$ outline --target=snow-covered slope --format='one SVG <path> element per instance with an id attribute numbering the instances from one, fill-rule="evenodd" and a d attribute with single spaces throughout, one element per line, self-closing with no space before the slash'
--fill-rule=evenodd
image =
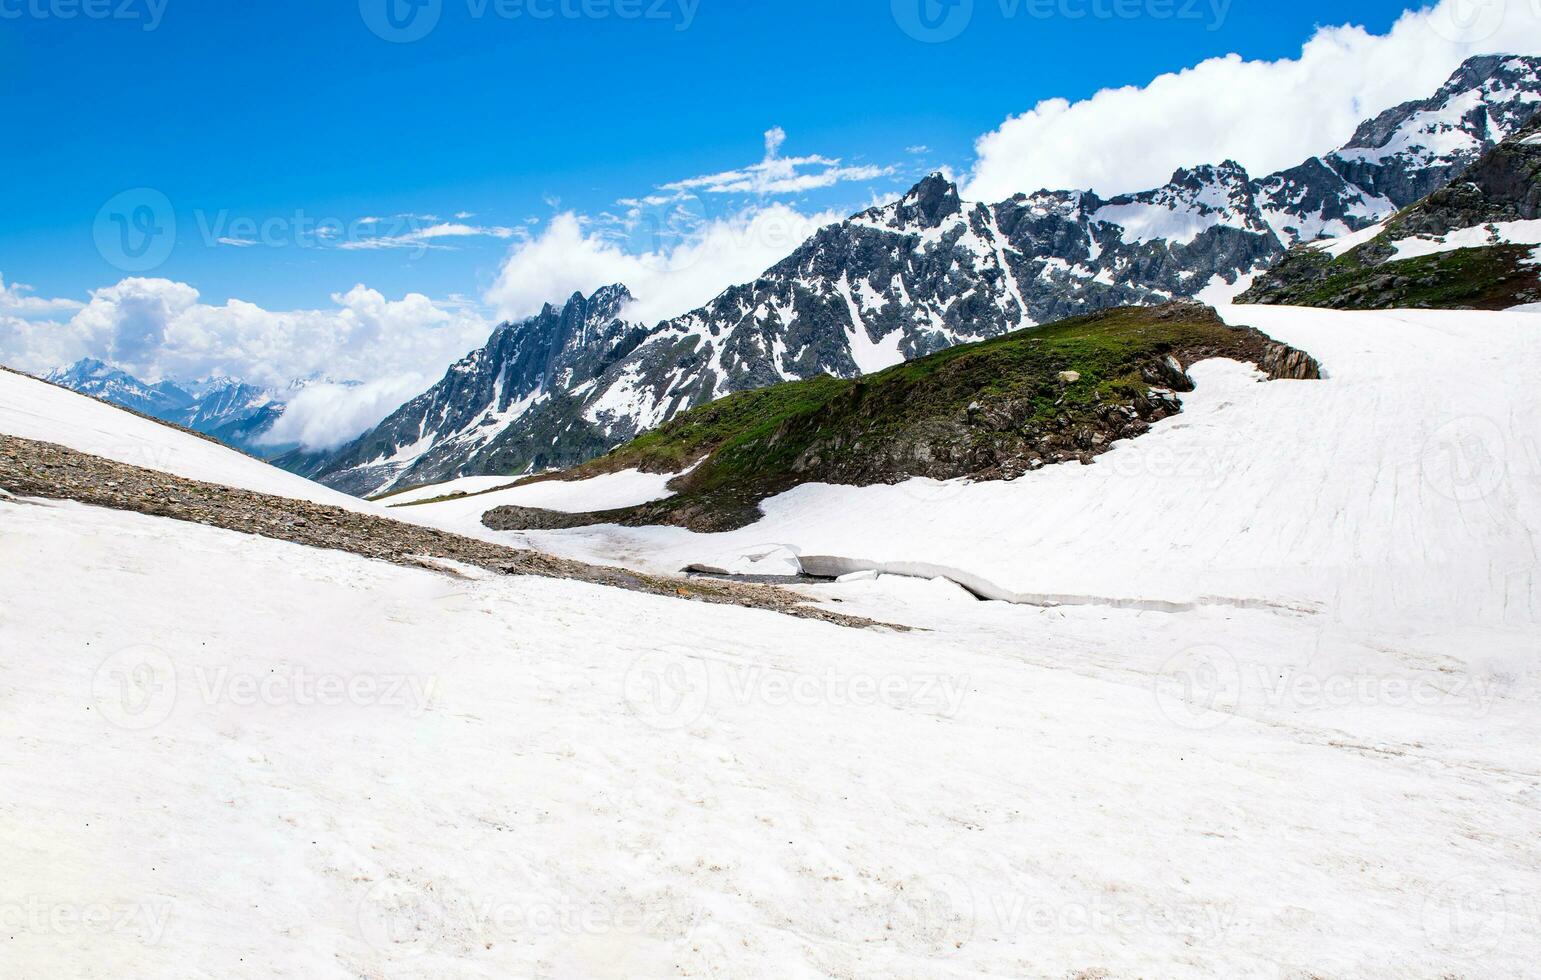
<path id="1" fill-rule="evenodd" d="M 0 369 L 0 433 L 33 440 L 59 444 L 84 453 L 195 480 L 281 496 L 373 512 L 372 505 L 280 469 L 208 439 L 126 412 L 97 400 L 21 374 Z"/>
<path id="2" fill-rule="evenodd" d="M 765 503 L 766 520 L 736 533 L 704 536 L 674 529 L 605 529 L 528 535 L 542 547 L 587 555 L 622 554 L 675 570 L 691 563 L 717 564 L 769 542 L 792 547 L 802 555 L 848 559 L 815 570 L 875 567 L 950 575 L 992 595 L 1067 602 L 1293 607 L 1366 622 L 1536 622 L 1541 615 L 1541 578 L 1533 572 L 1541 543 L 1541 457 L 1533 427 L 1541 412 L 1541 320 L 1531 314 L 1420 312 L 1352 313 L 1265 307 L 1232 307 L 1223 315 L 1317 356 L 1329 376 L 1323 381 L 1259 383 L 1253 371 L 1233 362 L 1205 362 L 1192 369 L 1198 391 L 1184 396 L 1184 412 L 1086 466 L 1052 466 L 1012 482 L 969 485 L 915 481 L 887 488 L 802 487 Z"/>
<path id="3" fill-rule="evenodd" d="M 410 492 L 382 500 L 399 519 L 441 527 L 473 537 L 491 538 L 495 536 L 479 523 L 483 514 L 496 507 L 516 506 L 578 513 L 609 510 L 641 504 L 669 497 L 667 484 L 680 474 L 651 474 L 628 470 L 573 482 L 545 481 L 509 488 L 507 478 L 496 479 L 493 486 L 481 485 L 492 478 L 468 478 L 435 488 Z M 456 493 L 455 486 L 470 496 L 430 503 L 413 503 Z"/>
<path id="4" fill-rule="evenodd" d="M 884 604 L 934 629 L 907 634 L 855 630 L 554 581 L 504 578 L 469 582 L 151 517 L 0 499 L 0 776 L 6 788 L 0 844 L 5 858 L 0 974 L 18 977 L 713 977 L 730 978 L 1082 976 L 1195 978 L 1525 976 L 1541 954 L 1534 923 L 1538 715 L 1531 632 L 1406 628 L 1365 633 L 1334 618 L 1227 609 L 1181 613 L 984 606 L 937 585 L 876 591 L 885 581 L 837 589 L 852 607 Z M 1181 519 L 1146 503 L 1124 499 L 1130 523 Z"/>

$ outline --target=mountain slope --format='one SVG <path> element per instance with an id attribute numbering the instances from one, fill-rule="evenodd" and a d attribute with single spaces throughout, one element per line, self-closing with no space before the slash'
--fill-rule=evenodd
<path id="1" fill-rule="evenodd" d="M 85 454 L 197 481 L 358 510 L 374 511 L 371 505 L 235 450 L 206 437 L 134 413 L 58 385 L 0 368 L 0 433 L 34 441 L 55 443 Z"/>
<path id="2" fill-rule="evenodd" d="M 1377 310 L 1394 307 L 1504 309 L 1541 300 L 1541 203 L 1541 120 L 1535 120 L 1485 155 L 1453 182 L 1369 232 L 1334 243 L 1318 243 L 1295 249 L 1238 300 L 1245 303 Z"/>
<path id="3" fill-rule="evenodd" d="M 1259 363 L 1274 377 L 1317 378 L 1320 373 L 1313 359 L 1253 331 L 1226 327 L 1209 307 L 1187 301 L 1157 307 L 1110 310 L 974 344 L 962 345 L 857 380 L 813 379 L 737 394 L 683 414 L 655 430 L 562 478 L 582 480 L 621 470 L 666 473 L 689 471 L 671 483 L 675 497 L 603 514 L 559 515 L 507 507 L 487 514 L 487 525 L 500 529 L 598 524 L 673 524 L 705 532 L 733 529 L 758 521 L 760 501 L 807 483 L 865 486 L 916 478 L 1013 479 L 1046 465 L 1073 460 L 1089 462 L 1119 440 L 1144 434 L 1153 423 L 1182 409 L 1174 392 L 1193 390 L 1183 366 L 1216 356 Z"/>
<path id="4" fill-rule="evenodd" d="M 1177 298 L 1227 296 L 1298 243 L 1369 228 L 1449 179 L 1541 107 L 1541 58 L 1471 58 L 1432 98 L 1393 109 L 1362 125 L 1347 147 L 1257 180 L 1234 162 L 1180 170 L 1161 189 L 1107 198 L 1085 191 L 1043 191 L 992 205 L 961 200 L 957 187 L 940 175 L 929 176 L 898 201 L 824 228 L 753 282 L 731 287 L 702 308 L 653 326 L 626 323 L 622 287 L 611 287 L 497 332 L 486 347 L 376 430 L 335 454 L 292 458 L 285 463 L 334 486 L 363 494 L 479 474 L 520 474 L 582 462 L 672 418 L 682 411 L 737 392 L 826 375 L 847 380 L 959 344 L 1112 307 L 1161 304 Z M 570 346 L 578 322 L 582 343 Z"/>

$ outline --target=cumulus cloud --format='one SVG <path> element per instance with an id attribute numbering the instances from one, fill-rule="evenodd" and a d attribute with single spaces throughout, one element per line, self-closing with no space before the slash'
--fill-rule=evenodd
<path id="1" fill-rule="evenodd" d="M 1472 0 L 1443 0 L 1438 6 L 1404 14 L 1387 35 L 1374 35 L 1357 26 L 1321 27 L 1294 60 L 1247 61 L 1235 55 L 1212 59 L 1180 72 L 1160 76 L 1147 86 L 1107 89 L 1080 103 L 1051 98 L 977 141 L 977 162 L 963 192 L 968 199 L 993 201 L 1044 188 L 1090 188 L 1107 195 L 1162 185 L 1176 168 L 1233 158 L 1258 175 L 1286 168 L 1347 141 L 1359 122 L 1399 103 L 1428 96 L 1469 56 L 1486 53 L 1541 54 L 1541 4 L 1526 2 L 1472 4 Z"/>
<path id="2" fill-rule="evenodd" d="M 587 293 L 603 285 L 624 283 L 638 300 L 624 314 L 630 319 L 650 324 L 701 306 L 731 285 L 752 280 L 796 248 L 818 229 L 844 217 L 832 211 L 807 215 L 778 203 L 706 222 L 681 241 L 639 250 L 627 249 L 609 236 L 590 229 L 571 211 L 556 216 L 540 235 L 514 248 L 486 299 L 502 318 L 516 320 L 536 314 L 545 302 L 560 303 L 576 292 Z"/>
<path id="3" fill-rule="evenodd" d="M 268 445 L 284 445 L 299 444 L 310 450 L 329 450 L 344 444 L 369 429 L 426 388 L 425 378 L 418 374 L 402 374 L 354 385 L 324 382 L 307 385 L 288 401 L 286 412 L 260 441 Z"/>
<path id="4" fill-rule="evenodd" d="M 80 302 L 66 299 L 51 299 L 34 296 L 32 287 L 21 284 L 7 284 L 0 273 L 0 316 L 11 316 L 21 318 L 44 316 L 52 316 L 77 310 L 83 306 Z"/>
<path id="5" fill-rule="evenodd" d="M 297 398 L 284 429 L 311 448 L 333 446 L 359 433 L 442 374 L 444 366 L 485 342 L 492 325 L 480 312 L 463 304 L 438 302 L 415 292 L 395 301 L 362 284 L 332 297 L 334 308 L 275 312 L 235 298 L 221 305 L 205 304 L 194 286 L 165 279 L 131 278 L 92 292 L 88 302 L 60 305 L 56 311 L 73 314 L 44 320 L 15 317 L 0 309 L 0 361 L 38 374 L 86 356 L 99 357 L 146 381 L 232 377 L 254 384 L 284 389 L 297 379 L 359 381 L 362 385 L 325 384 L 314 394 Z"/>

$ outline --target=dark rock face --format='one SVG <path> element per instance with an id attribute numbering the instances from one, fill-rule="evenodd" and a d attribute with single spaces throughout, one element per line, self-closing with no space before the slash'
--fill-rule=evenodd
<path id="1" fill-rule="evenodd" d="M 1526 98 L 1541 89 L 1541 58 L 1496 55 L 1470 58 L 1432 98 L 1399 105 L 1362 124 L 1348 145 L 1327 157 L 1328 165 L 1350 182 L 1392 202 L 1399 209 L 1413 204 L 1451 181 L 1506 136 L 1517 131 L 1536 113 L 1536 103 Z"/>
<path id="2" fill-rule="evenodd" d="M 1364 124 L 1347 148 L 1256 179 L 1234 162 L 1179 170 L 1161 189 L 1107 198 L 1083 191 L 1041 191 L 992 205 L 963 201 L 956 186 L 937 173 L 922 181 L 900 200 L 822 229 L 755 281 L 731 287 L 702 308 L 653 326 L 624 323 L 626 290 L 615 286 L 496 332 L 487 347 L 455 366 L 440 385 L 409 403 L 373 432 L 333 455 L 289 460 L 295 469 L 357 494 L 481 473 L 516 474 L 582 462 L 672 418 L 681 411 L 738 392 L 823 375 L 852 378 L 957 345 L 1104 309 L 1192 298 L 1273 266 L 1293 245 L 1368 228 L 1444 183 L 1541 108 L 1541 58 L 1473 58 L 1431 99 L 1398 107 Z"/>
<path id="3" fill-rule="evenodd" d="M 630 294 L 621 286 L 598 290 L 591 298 L 575 294 L 562 309 L 548 305 L 539 315 L 523 323 L 499 327 L 486 346 L 453 365 L 440 382 L 396 411 L 373 430 L 331 455 L 282 457 L 277 462 L 304 474 L 322 477 L 327 484 L 348 492 L 367 495 L 411 471 L 415 482 L 432 482 L 463 470 L 467 462 L 487 456 L 515 419 L 527 419 L 544 398 L 569 402 L 571 389 L 604 373 L 608 365 L 633 349 L 638 338 L 618 317 Z M 562 464 L 599 446 L 580 419 L 569 418 L 561 433 L 567 437 L 566 447 L 532 447 L 532 461 L 544 466 Z"/>
<path id="4" fill-rule="evenodd" d="M 1541 120 L 1536 120 L 1485 155 L 1450 185 L 1434 192 L 1388 226 L 1387 235 L 1393 241 L 1416 237 L 1438 237 L 1460 230 L 1484 225 L 1541 218 Z"/>
<path id="5" fill-rule="evenodd" d="M 1531 254 L 1534 247 L 1504 242 L 1499 225 L 1541 218 L 1541 118 L 1533 120 L 1470 166 L 1457 180 L 1401 212 L 1374 238 L 1337 257 L 1309 245 L 1294 249 L 1238 300 L 1247 303 L 1321 306 L 1345 309 L 1380 309 L 1398 307 L 1501 309 L 1541 299 L 1541 284 Z M 1468 247 L 1399 259 L 1400 245 L 1411 239 L 1441 241 L 1459 231 Z M 1473 230 L 1485 244 L 1468 240 Z"/>

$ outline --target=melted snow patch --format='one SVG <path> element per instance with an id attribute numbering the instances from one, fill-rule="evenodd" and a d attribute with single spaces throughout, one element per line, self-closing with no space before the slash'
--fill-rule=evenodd
<path id="1" fill-rule="evenodd" d="M 1505 244 L 1522 245 L 1541 245 L 1541 219 L 1496 223 L 1457 230 L 1439 238 L 1412 238 L 1395 242 L 1396 259 L 1401 260 L 1471 248 Z"/>
<path id="2" fill-rule="evenodd" d="M 1382 222 L 1359 231 L 1333 239 L 1310 243 L 1308 247 L 1325 253 L 1334 258 L 1339 258 L 1356 248 L 1373 240 L 1384 231 L 1386 223 Z"/>

